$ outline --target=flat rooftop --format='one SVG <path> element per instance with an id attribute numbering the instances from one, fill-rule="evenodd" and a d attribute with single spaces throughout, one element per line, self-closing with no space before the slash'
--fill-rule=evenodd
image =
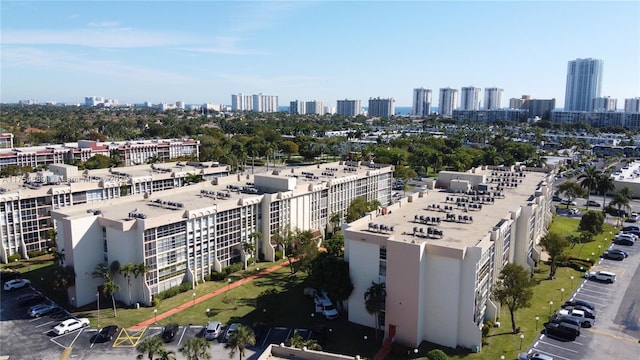
<path id="1" fill-rule="evenodd" d="M 613 177 L 615 181 L 623 182 L 636 183 L 640 183 L 640 161 L 635 161 L 631 163 L 612 173 L 612 177 Z"/>
<path id="2" fill-rule="evenodd" d="M 523 172 L 524 177 L 513 177 L 517 181 L 518 187 L 504 187 L 500 190 L 495 189 L 498 185 L 491 183 L 492 170 L 482 170 L 475 173 L 486 175 L 487 183 L 491 184 L 493 189 L 487 195 L 470 195 L 455 193 L 442 189 L 426 190 L 413 195 L 410 202 L 404 198 L 398 207 L 394 206 L 390 208 L 391 212 L 374 218 L 370 221 L 360 221 L 348 230 L 362 232 L 387 234 L 390 240 L 403 241 L 422 241 L 441 246 L 462 249 L 476 245 L 484 239 L 490 231 L 504 219 L 510 217 L 510 212 L 517 210 L 519 206 L 531 202 L 539 184 L 546 179 L 547 174 L 542 172 Z M 430 228 L 439 232 L 429 234 Z M 466 212 L 462 205 L 466 205 Z"/>

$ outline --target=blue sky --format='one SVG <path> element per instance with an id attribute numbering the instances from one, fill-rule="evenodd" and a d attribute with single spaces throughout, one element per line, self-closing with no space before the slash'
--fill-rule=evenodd
<path id="1" fill-rule="evenodd" d="M 625 98 L 640 97 L 640 1 L 447 1 L 287 1 L 232 1 L 19 1 L 3 0 L 0 4 L 0 91 L 0 103 L 15 102 L 21 99 L 34 99 L 40 101 L 83 102 L 86 95 L 119 99 L 120 103 L 167 102 L 230 104 L 231 93 L 278 95 L 280 106 L 295 100 L 319 100 L 335 106 L 336 99 L 361 99 L 364 106 L 369 97 L 395 97 L 397 106 L 410 106 L 413 87 L 433 89 L 433 100 L 437 106 L 438 88 L 471 86 L 504 88 L 503 106 L 508 105 L 508 99 L 526 94 L 541 99 L 556 97 L 558 107 L 563 107 L 567 61 L 579 58 L 601 58 L 604 63 L 602 95 L 617 98 L 619 108 L 623 107 Z"/>

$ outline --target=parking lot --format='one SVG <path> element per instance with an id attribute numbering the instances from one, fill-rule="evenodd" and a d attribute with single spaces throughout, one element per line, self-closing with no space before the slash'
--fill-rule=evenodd
<path id="1" fill-rule="evenodd" d="M 580 336 L 574 341 L 565 341 L 545 335 L 543 330 L 533 343 L 529 351 L 543 353 L 559 360 L 587 359 L 591 360 L 612 358 L 623 359 L 636 358 L 640 339 L 640 328 L 638 322 L 640 318 L 640 310 L 636 304 L 640 294 L 640 266 L 640 244 L 629 246 L 612 245 L 611 248 L 619 248 L 629 253 L 629 257 L 621 261 L 600 259 L 594 268 L 598 270 L 606 270 L 616 273 L 617 277 L 616 282 L 611 284 L 590 280 L 582 279 L 578 289 L 564 300 L 573 299 L 588 301 L 596 306 L 596 322 L 592 328 L 582 328 Z"/>
<path id="2" fill-rule="evenodd" d="M 69 358 L 78 359 L 133 359 L 138 355 L 135 346 L 146 337 L 161 335 L 163 327 L 153 326 L 139 330 L 120 330 L 113 340 L 98 344 L 91 339 L 98 331 L 97 323 L 60 336 L 53 335 L 51 329 L 64 320 L 74 316 L 61 308 L 50 314 L 32 319 L 27 313 L 29 306 L 19 306 L 16 301 L 19 296 L 34 290 L 26 288 L 3 293 L 0 312 L 0 333 L 1 355 L 10 355 L 12 359 L 59 359 L 67 347 L 72 349 Z M 251 358 L 253 354 L 260 353 L 269 343 L 279 344 L 285 342 L 294 335 L 294 329 L 286 327 L 265 327 L 256 330 L 256 345 L 246 349 L 246 358 Z M 191 338 L 204 336 L 205 324 L 181 326 L 172 342 L 165 344 L 167 350 L 174 351 L 179 359 L 183 358 L 178 350 L 184 341 Z M 229 350 L 224 348 L 225 327 L 218 338 L 210 342 L 211 346 L 210 351 L 212 359 L 229 359 Z M 316 339 L 322 344 L 326 336 L 321 330 L 297 329 L 303 340 Z"/>

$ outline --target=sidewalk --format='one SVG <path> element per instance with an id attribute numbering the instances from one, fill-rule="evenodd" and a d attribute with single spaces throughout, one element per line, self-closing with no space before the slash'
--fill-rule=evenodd
<path id="1" fill-rule="evenodd" d="M 190 300 L 178 306 L 163 313 L 160 313 L 155 316 L 130 327 L 131 330 L 137 330 L 152 325 L 156 322 L 164 319 L 176 314 L 181 311 L 212 298 L 232 289 L 252 281 L 257 278 L 278 270 L 289 265 L 288 261 L 283 261 L 283 262 L 272 267 L 261 270 L 255 274 L 231 283 L 218 289 L 199 297 L 194 300 Z M 293 259 L 291 260 L 294 262 L 297 260 Z"/>

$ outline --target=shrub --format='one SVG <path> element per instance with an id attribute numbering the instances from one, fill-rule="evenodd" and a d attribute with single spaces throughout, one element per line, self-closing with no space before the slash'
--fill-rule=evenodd
<path id="1" fill-rule="evenodd" d="M 283 257 L 283 252 L 281 251 L 275 251 L 275 261 L 278 261 L 282 259 Z"/>
<path id="2" fill-rule="evenodd" d="M 45 250 L 36 250 L 28 252 L 28 257 L 31 258 L 37 257 L 40 256 L 47 254 L 47 251 Z"/>
<path id="3" fill-rule="evenodd" d="M 211 281 L 211 276 L 210 274 L 206 274 L 204 277 L 204 281 L 206 282 Z"/>
<path id="4" fill-rule="evenodd" d="M 214 281 L 219 281 L 224 280 L 224 279 L 226 276 L 227 275 L 223 272 L 212 271 L 211 274 L 210 279 Z"/>
<path id="5" fill-rule="evenodd" d="M 9 263 L 21 260 L 22 258 L 22 256 L 18 253 L 11 255 L 7 257 L 7 260 Z"/>
<path id="6" fill-rule="evenodd" d="M 448 360 L 448 357 L 442 350 L 438 349 L 433 349 L 427 353 L 427 358 L 430 360 Z"/>
<path id="7" fill-rule="evenodd" d="M 177 288 L 179 288 L 179 292 L 182 293 L 188 291 L 192 289 L 192 284 L 189 282 L 184 282 Z"/>
<path id="8" fill-rule="evenodd" d="M 156 296 L 157 297 L 154 297 L 152 302 L 152 306 L 157 308 L 159 305 L 161 301 L 161 299 Z"/>
<path id="9" fill-rule="evenodd" d="M 239 262 L 222 269 L 226 276 L 230 275 L 232 273 L 242 270 L 244 265 L 242 262 Z"/>

